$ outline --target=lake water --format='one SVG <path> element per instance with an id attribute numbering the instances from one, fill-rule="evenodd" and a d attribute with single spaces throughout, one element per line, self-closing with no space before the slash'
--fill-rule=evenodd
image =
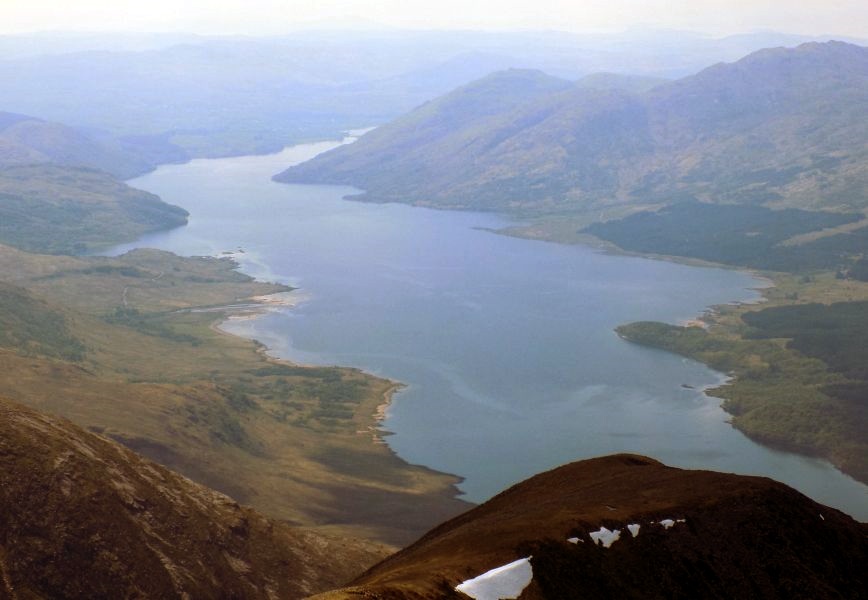
<path id="1" fill-rule="evenodd" d="M 868 520 L 868 489 L 821 461 L 770 450 L 753 443 L 730 426 L 718 400 L 702 395 L 701 388 L 723 381 L 721 375 L 695 362 L 660 351 L 635 346 L 618 338 L 612 328 L 628 321 L 652 319 L 673 322 L 694 317 L 712 304 L 756 299 L 759 282 L 744 273 L 599 253 L 593 249 L 509 238 L 481 230 L 507 224 L 498 216 L 343 201 L 352 188 L 271 183 L 270 176 L 337 144 L 326 142 L 292 147 L 277 155 L 208 160 L 165 166 L 130 183 L 191 211 L 189 226 L 146 237 L 115 252 L 138 246 L 160 247 L 183 255 L 212 255 L 243 248 L 239 259 L 246 273 L 298 287 L 299 304 L 250 321 L 230 321 L 225 328 L 266 342 L 274 354 L 300 363 L 355 366 L 408 384 L 395 398 L 384 423 L 388 443 L 404 460 L 465 477 L 460 487 L 470 501 L 482 501 L 518 480 L 565 462 L 616 452 L 645 453 L 671 465 L 770 476 L 863 520 Z"/>

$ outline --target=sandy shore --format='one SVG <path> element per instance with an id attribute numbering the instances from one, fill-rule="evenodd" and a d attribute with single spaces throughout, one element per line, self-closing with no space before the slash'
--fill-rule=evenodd
<path id="1" fill-rule="evenodd" d="M 236 321 L 243 320 L 250 320 L 280 309 L 295 307 L 311 298 L 311 295 L 300 290 L 291 290 L 289 291 L 251 297 L 247 303 L 225 306 L 214 310 L 227 313 L 226 320 Z"/>
<path id="2" fill-rule="evenodd" d="M 704 319 L 704 317 L 697 317 L 699 318 L 683 319 L 678 321 L 677 325 L 684 327 L 699 327 L 704 329 L 708 329 L 709 325 Z"/>

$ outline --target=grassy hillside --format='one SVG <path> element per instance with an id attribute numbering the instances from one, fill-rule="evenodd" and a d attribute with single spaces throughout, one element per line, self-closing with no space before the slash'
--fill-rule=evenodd
<path id="1" fill-rule="evenodd" d="M 54 310 L 44 302 L 34 297 L 24 289 L 0 281 L 0 347 L 14 348 L 23 355 L 58 358 L 73 361 L 78 361 L 84 358 L 84 346 L 81 341 L 71 334 L 65 316 L 59 310 Z"/>
<path id="2" fill-rule="evenodd" d="M 107 174 L 89 169 L 46 165 L 0 168 L 0 242 L 27 250 L 46 253 L 82 253 L 92 249 L 134 239 L 147 232 L 180 226 L 186 223 L 187 211 L 165 203 L 154 195 L 134 189 L 115 180 Z"/>
<path id="3" fill-rule="evenodd" d="M 360 139 L 357 143 L 339 148 L 279 174 L 278 181 L 352 184 L 367 190 L 364 198 L 374 201 L 397 201 L 445 207 L 513 211 L 525 216 L 558 215 L 609 210 L 612 206 L 666 204 L 693 198 L 707 201 L 784 207 L 859 210 L 868 208 L 868 124 L 863 115 L 868 98 L 868 49 L 838 42 L 759 51 L 733 64 L 719 64 L 692 76 L 644 90 L 592 89 L 579 85 L 530 98 L 519 107 L 504 105 L 471 122 L 457 121 L 454 110 L 475 87 L 461 88 Z M 449 131 L 433 140 L 415 133 L 430 126 Z"/>
<path id="4" fill-rule="evenodd" d="M 14 286 L 3 296 L 13 307 L 3 322 L 19 322 L 11 335 L 0 336 L 0 393 L 44 412 L 61 415 L 84 427 L 113 438 L 148 457 L 278 519 L 403 545 L 433 525 L 468 506 L 454 498 L 455 478 L 403 463 L 378 439 L 374 414 L 395 390 L 395 384 L 351 369 L 297 367 L 268 359 L 258 344 L 222 333 L 213 326 L 247 298 L 282 291 L 282 287 L 255 282 L 237 272 L 229 259 L 182 258 L 160 251 L 140 250 L 119 258 L 79 258 L 30 254 L 0 245 L 0 279 Z M 50 331 L 29 324 L 42 322 L 64 325 Z M 251 308 L 235 310 L 249 317 Z M 77 352 L 61 352 L 71 345 Z"/>

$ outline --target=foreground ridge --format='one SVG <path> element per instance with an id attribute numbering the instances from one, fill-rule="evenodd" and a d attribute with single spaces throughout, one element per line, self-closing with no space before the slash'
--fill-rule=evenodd
<path id="1" fill-rule="evenodd" d="M 317 596 L 319 600 L 350 598 L 468 598 L 456 586 L 479 599 L 517 597 L 523 599 L 624 598 L 868 598 L 868 527 L 836 510 L 820 505 L 785 485 L 766 478 L 677 469 L 643 456 L 620 454 L 573 463 L 536 476 L 513 487 L 480 506 L 436 528 L 413 545 L 373 567 L 348 588 Z M 533 571 L 528 585 L 516 572 L 525 558 L 531 568 L 522 567 L 521 576 Z M 498 596 L 496 589 L 516 589 L 520 595 Z"/>
<path id="2" fill-rule="evenodd" d="M 115 442 L 88 432 L 62 419 L 47 416 L 0 398 L 0 598 L 297 598 L 341 584 L 387 553 L 380 545 L 347 538 L 337 538 L 270 520 L 218 493 L 138 456 Z"/>

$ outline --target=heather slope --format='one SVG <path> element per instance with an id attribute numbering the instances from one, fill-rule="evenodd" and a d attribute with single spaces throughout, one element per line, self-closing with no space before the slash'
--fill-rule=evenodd
<path id="1" fill-rule="evenodd" d="M 376 544 L 345 538 L 336 538 L 294 528 L 265 517 L 219 494 L 142 458 L 118 444 L 77 427 L 67 421 L 41 414 L 0 398 L 0 561 L 4 598 L 83 598 L 106 597 L 171 598 L 297 598 L 337 585 L 384 555 L 384 549 Z"/>
<path id="2" fill-rule="evenodd" d="M 333 151 L 320 155 L 329 170 L 326 175 L 314 167 L 319 157 L 308 163 L 314 171 L 303 171 L 298 178 L 291 170 L 276 177 L 278 181 L 312 181 L 320 179 L 357 185 L 370 190 L 392 188 L 406 190 L 420 201 L 432 186 L 450 188 L 454 181 L 473 176 L 476 165 L 466 157 L 479 136 L 483 135 L 500 116 L 570 87 L 567 81 L 548 76 L 540 72 L 514 69 L 490 75 L 420 107 L 411 113 L 367 134 L 351 146 L 364 145 L 364 150 L 350 153 Z"/>

